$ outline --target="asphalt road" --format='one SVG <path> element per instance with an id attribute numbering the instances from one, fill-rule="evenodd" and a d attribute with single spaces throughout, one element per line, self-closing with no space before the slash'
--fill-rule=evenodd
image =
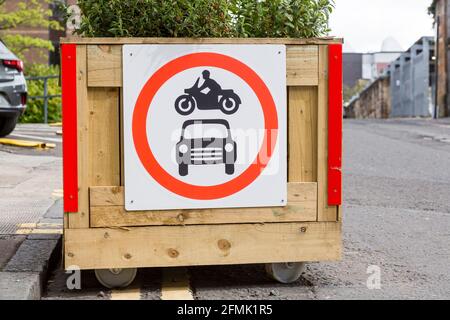
<path id="1" fill-rule="evenodd" d="M 343 261 L 332 263 L 310 263 L 300 281 L 290 285 L 276 284 L 267 277 L 262 265 L 242 266 L 198 267 L 188 268 L 189 280 L 193 298 L 198 299 L 401 299 L 450 299 L 450 276 L 449 272 L 450 252 L 450 120 L 407 120 L 367 121 L 345 120 L 344 127 L 344 249 Z M 110 299 L 117 296 L 117 292 L 104 289 L 96 282 L 92 272 L 82 272 L 82 290 L 68 290 L 65 285 L 67 276 L 62 270 L 55 270 L 48 283 L 46 299 Z M 129 291 L 122 293 L 127 297 L 133 296 L 142 299 L 160 299 L 161 293 L 162 269 L 145 269 L 139 271 L 137 279 Z M 380 288 L 368 289 L 367 282 L 373 271 L 379 272 Z"/>

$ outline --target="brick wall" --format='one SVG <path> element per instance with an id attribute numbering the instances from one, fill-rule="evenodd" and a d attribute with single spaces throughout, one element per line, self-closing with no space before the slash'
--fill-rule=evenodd
<path id="1" fill-rule="evenodd" d="M 43 39 L 52 41 L 55 48 L 55 52 L 50 52 L 46 55 L 42 57 L 33 50 L 26 54 L 26 58 L 28 63 L 46 63 L 59 64 L 59 38 L 66 36 L 66 31 L 60 31 L 48 30 L 47 28 L 29 27 L 19 27 L 15 29 L 9 30 L 8 29 L 8 33 L 26 35 L 42 38 Z M 4 8 L 8 11 L 13 11 L 17 8 L 17 4 L 24 0 L 7 0 L 4 4 Z M 71 4 L 75 4 L 78 0 L 66 0 L 65 2 L 70 5 Z M 46 3 L 43 1 L 41 2 L 44 4 Z"/>

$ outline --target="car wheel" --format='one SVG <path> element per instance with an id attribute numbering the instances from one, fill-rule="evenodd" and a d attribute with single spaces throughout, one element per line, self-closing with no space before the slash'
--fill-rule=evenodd
<path id="1" fill-rule="evenodd" d="M 15 129 L 18 119 L 18 117 L 9 117 L 5 118 L 0 118 L 0 137 L 3 137 L 8 135 Z"/>
<path id="2" fill-rule="evenodd" d="M 182 176 L 187 176 L 188 174 L 188 165 L 186 164 L 179 164 L 179 175 Z"/>
<path id="3" fill-rule="evenodd" d="M 235 167 L 234 164 L 226 164 L 225 166 L 225 170 L 226 174 L 231 175 L 233 175 L 235 171 Z"/>

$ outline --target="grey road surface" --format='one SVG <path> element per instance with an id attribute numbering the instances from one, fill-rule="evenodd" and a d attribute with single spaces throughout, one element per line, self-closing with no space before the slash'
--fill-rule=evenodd
<path id="1" fill-rule="evenodd" d="M 51 139 L 58 147 L 54 149 L 45 150 L 0 145 L 0 270 L 25 238 L 26 231 L 43 219 L 46 212 L 49 208 L 59 197 L 54 191 L 62 188 L 61 171 L 62 166 L 60 156 L 61 138 L 54 133 L 59 129 L 41 125 L 19 125 L 15 131 L 7 138 L 37 141 L 44 139 Z"/>
<path id="2" fill-rule="evenodd" d="M 62 136 L 57 134 L 58 131 L 61 131 L 61 127 L 57 126 L 51 126 L 43 124 L 19 124 L 13 132 L 6 138 L 10 139 L 25 140 L 36 141 L 55 144 L 55 148 L 49 149 L 27 148 L 3 145 L 0 144 L 0 151 L 16 154 L 27 155 L 62 157 Z"/>
<path id="3" fill-rule="evenodd" d="M 343 261 L 332 263 L 310 263 L 300 281 L 290 285 L 277 284 L 267 278 L 262 265 L 245 266 L 195 267 L 189 268 L 191 288 L 196 299 L 414 299 L 450 299 L 450 293 L 450 137 L 450 120 L 412 120 L 364 121 L 346 120 L 344 126 L 344 250 Z M 84 272 L 83 287 L 81 291 L 71 291 L 65 288 L 66 275 L 61 271 L 55 271 L 48 287 L 47 299 L 96 298 L 109 298 L 109 292 L 94 282 L 92 272 Z M 159 299 L 158 285 L 160 280 L 160 269 L 141 270 L 135 286 L 141 287 L 141 299 Z M 379 274 L 379 289 L 377 279 Z"/>

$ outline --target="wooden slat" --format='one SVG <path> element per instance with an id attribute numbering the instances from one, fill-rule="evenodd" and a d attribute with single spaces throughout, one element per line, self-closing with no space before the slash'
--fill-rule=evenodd
<path id="1" fill-rule="evenodd" d="M 89 88 L 88 97 L 89 95 L 89 111 L 90 121 L 89 144 L 89 152 L 90 186 L 107 186 L 120 184 L 120 145 L 119 122 L 119 88 Z"/>
<path id="2" fill-rule="evenodd" d="M 110 45 L 119 44 L 201 44 L 275 44 L 298 45 L 315 45 L 337 43 L 343 43 L 343 39 L 330 37 L 302 39 L 294 38 L 164 38 L 150 37 L 146 38 L 132 37 L 123 38 L 103 37 L 93 38 L 73 37 L 61 38 L 61 43 L 92 44 Z"/>
<path id="3" fill-rule="evenodd" d="M 69 213 L 69 228 L 89 228 L 89 197 L 88 190 L 90 185 L 89 176 L 89 111 L 88 104 L 87 81 L 87 60 L 86 45 L 77 45 L 77 117 L 78 151 L 77 155 L 78 169 L 78 213 Z"/>
<path id="4" fill-rule="evenodd" d="M 68 229 L 69 227 L 69 215 L 68 213 L 64 213 L 63 216 L 63 223 L 64 229 Z"/>
<path id="5" fill-rule="evenodd" d="M 88 60 L 87 64 L 88 70 L 88 86 L 93 87 L 122 87 L 122 45 L 88 45 L 87 50 Z"/>
<path id="6" fill-rule="evenodd" d="M 122 87 L 122 51 L 120 45 L 88 45 L 88 85 L 91 87 Z M 318 82 L 318 46 L 287 46 L 287 86 L 317 86 Z"/>
<path id="7" fill-rule="evenodd" d="M 328 165 L 328 83 L 328 46 L 319 46 L 319 76 L 318 99 L 318 167 L 317 171 L 318 189 L 318 221 L 337 221 L 338 217 L 338 211 L 337 207 L 329 207 L 327 201 L 327 187 Z"/>
<path id="8" fill-rule="evenodd" d="M 288 153 L 289 157 L 289 182 L 317 182 L 317 108 L 318 102 L 317 91 L 317 87 L 289 87 L 288 107 L 289 119 L 288 137 L 289 137 Z"/>
<path id="9" fill-rule="evenodd" d="M 287 46 L 286 60 L 287 86 L 318 86 L 318 46 Z"/>
<path id="10" fill-rule="evenodd" d="M 124 207 L 123 187 L 92 187 L 90 190 L 91 208 L 91 227 L 122 227 L 139 226 L 162 225 L 182 225 L 205 224 L 284 222 L 291 222 L 316 221 L 317 205 L 317 183 L 299 183 L 288 185 L 288 207 L 261 208 L 217 209 L 189 210 L 145 211 L 127 212 Z"/>
<path id="11" fill-rule="evenodd" d="M 184 266 L 203 265 L 214 265 L 309 261 L 326 261 L 337 260 L 341 258 L 341 225 L 337 223 L 319 223 L 289 223 L 187 226 L 171 226 L 132 228 L 127 230 L 102 228 L 86 229 L 67 229 L 65 235 L 65 266 L 76 265 L 83 269 Z"/>

